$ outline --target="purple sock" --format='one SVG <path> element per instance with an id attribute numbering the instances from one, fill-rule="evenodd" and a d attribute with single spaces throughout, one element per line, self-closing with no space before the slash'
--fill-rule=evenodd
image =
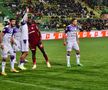
<path id="1" fill-rule="evenodd" d="M 20 60 L 20 64 L 26 62 L 24 60 Z"/>

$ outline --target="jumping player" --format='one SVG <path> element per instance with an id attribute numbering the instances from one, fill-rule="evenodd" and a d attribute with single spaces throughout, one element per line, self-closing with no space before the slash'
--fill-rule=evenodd
<path id="1" fill-rule="evenodd" d="M 29 49 L 28 36 L 28 29 L 27 22 L 29 9 L 27 8 L 26 12 L 22 20 L 21 21 L 21 50 L 22 54 L 20 58 L 20 63 L 18 67 L 20 68 L 18 69 L 25 70 L 27 69 L 24 67 L 25 60 L 28 54 Z"/>
<path id="2" fill-rule="evenodd" d="M 15 29 L 14 32 L 15 30 L 15 34 L 13 35 L 15 43 L 13 45 L 14 53 L 14 58 L 15 56 L 14 60 L 16 64 L 17 63 L 16 58 L 16 53 L 21 51 L 21 31 L 20 26 L 18 21 L 16 21 L 16 25 L 14 29 Z M 25 62 L 28 62 L 28 60 L 25 60 Z"/>
<path id="3" fill-rule="evenodd" d="M 48 57 L 44 49 L 41 38 L 41 33 L 36 23 L 34 22 L 36 21 L 33 21 L 32 17 L 28 17 L 28 22 L 29 36 L 29 43 L 30 49 L 32 53 L 32 57 L 33 65 L 32 69 L 35 69 L 36 67 L 36 55 L 35 57 L 36 53 L 36 47 L 38 47 L 42 53 L 46 61 L 47 67 L 51 67 L 50 63 L 49 62 Z"/>
<path id="4" fill-rule="evenodd" d="M 67 47 L 67 56 L 66 54 L 67 62 L 67 67 L 71 67 L 70 60 L 70 56 L 72 49 L 74 49 L 76 53 L 76 62 L 78 66 L 82 66 L 82 64 L 80 62 L 80 51 L 78 43 L 79 43 L 78 37 L 77 34 L 78 28 L 77 24 L 77 20 L 76 19 L 72 19 L 71 22 L 71 24 L 66 27 L 64 36 L 66 36 L 67 33 L 67 42 L 64 37 L 64 45 L 68 46 Z"/>

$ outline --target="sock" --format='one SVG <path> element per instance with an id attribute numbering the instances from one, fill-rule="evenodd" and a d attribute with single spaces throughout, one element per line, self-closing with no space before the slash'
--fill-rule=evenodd
<path id="1" fill-rule="evenodd" d="M 24 67 L 24 63 L 19 64 Z"/>
<path id="2" fill-rule="evenodd" d="M 44 57 L 46 61 L 47 64 L 48 60 L 48 57 L 44 50 L 43 46 L 39 47 L 39 48 L 43 54 Z"/>
<path id="3" fill-rule="evenodd" d="M 33 65 L 36 64 L 36 58 L 31 59 L 33 60 Z"/>
<path id="4" fill-rule="evenodd" d="M 11 69 L 14 69 L 14 56 L 10 56 L 11 62 L 10 61 L 11 65 Z"/>
<path id="5" fill-rule="evenodd" d="M 16 62 L 16 52 L 14 52 L 14 62 Z"/>
<path id="6" fill-rule="evenodd" d="M 2 72 L 6 72 L 5 71 L 6 62 L 4 61 L 2 61 Z"/>
<path id="7" fill-rule="evenodd" d="M 68 55 L 66 56 L 67 60 L 67 66 L 70 66 L 70 56 Z"/>
<path id="8" fill-rule="evenodd" d="M 26 62 L 24 60 L 20 60 L 20 64 L 18 65 L 24 66 L 24 62 Z"/>
<path id="9" fill-rule="evenodd" d="M 13 71 L 14 67 L 14 60 L 11 60 L 11 68 Z"/>
<path id="10" fill-rule="evenodd" d="M 80 55 L 79 54 L 77 55 L 76 53 L 76 63 L 79 64 L 80 64 Z"/>
<path id="11" fill-rule="evenodd" d="M 36 56 L 35 58 L 36 53 L 36 49 L 34 50 L 32 50 L 32 59 L 33 65 L 36 64 Z"/>
<path id="12" fill-rule="evenodd" d="M 48 58 L 47 54 L 45 54 L 43 55 L 46 61 L 47 62 L 48 62 Z"/>

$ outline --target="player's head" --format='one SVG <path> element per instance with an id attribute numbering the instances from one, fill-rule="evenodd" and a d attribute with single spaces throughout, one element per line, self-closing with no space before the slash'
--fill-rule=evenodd
<path id="1" fill-rule="evenodd" d="M 75 26 L 76 26 L 78 22 L 77 23 L 77 19 L 73 18 L 71 21 L 71 24 Z"/>
<path id="2" fill-rule="evenodd" d="M 28 22 L 30 25 L 33 21 L 33 17 L 32 14 L 29 14 L 28 17 Z"/>
<path id="3" fill-rule="evenodd" d="M 10 21 L 10 24 L 13 28 L 16 24 L 16 19 L 12 18 L 8 21 Z"/>
<path id="4" fill-rule="evenodd" d="M 19 28 L 20 26 L 20 24 L 18 20 L 16 20 L 16 27 Z"/>

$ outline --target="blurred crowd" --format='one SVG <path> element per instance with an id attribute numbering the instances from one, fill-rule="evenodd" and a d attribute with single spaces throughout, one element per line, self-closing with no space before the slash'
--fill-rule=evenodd
<path id="1" fill-rule="evenodd" d="M 88 3 L 86 4 L 92 8 L 99 7 L 97 8 L 101 9 L 101 6 L 107 6 L 108 8 L 108 0 L 80 0 L 83 2 Z"/>
<path id="2" fill-rule="evenodd" d="M 87 19 L 85 20 L 79 20 L 79 22 L 82 28 L 81 31 L 85 31 L 98 30 L 107 30 L 108 28 L 108 20 L 96 19 Z"/>
<path id="3" fill-rule="evenodd" d="M 37 15 L 37 14 L 39 15 L 54 16 L 61 16 L 79 18 L 92 18 L 96 15 L 93 13 L 93 11 L 86 10 L 88 9 L 86 7 L 81 5 L 81 3 L 80 3 L 75 0 L 62 0 L 64 1 L 60 0 L 26 0 L 26 4 L 23 4 L 25 3 L 20 4 L 21 0 L 13 0 L 16 2 L 10 2 L 7 4 L 4 5 L 7 6 L 5 5 L 10 6 L 13 12 L 17 11 L 17 13 L 21 13 L 23 10 L 25 6 L 26 5 L 28 5 L 31 10 L 31 12 Z"/>
<path id="4" fill-rule="evenodd" d="M 98 30 L 107 30 L 108 28 L 108 20 L 96 19 L 78 19 L 78 24 L 81 28 L 80 27 L 80 31 L 85 31 Z M 48 29 L 54 28 L 59 29 L 60 28 L 64 28 L 68 25 L 70 24 L 70 20 L 69 20 L 64 17 L 58 18 L 60 17 L 52 17 L 50 21 L 49 22 L 49 23 L 44 24 L 44 28 L 50 28 Z"/>
<path id="5" fill-rule="evenodd" d="M 26 2 L 26 4 L 24 3 L 21 4 L 21 0 L 13 0 L 16 2 L 12 3 L 14 2 L 11 2 L 4 5 L 10 7 L 14 14 L 15 12 L 16 14 L 16 18 L 19 18 L 19 16 L 23 15 L 26 7 L 27 6 L 29 7 L 30 11 L 32 14 L 35 20 L 38 16 L 40 20 L 44 17 L 42 16 L 46 16 L 48 17 L 48 21 L 47 22 L 42 21 L 42 24 L 40 21 L 39 24 L 41 24 L 43 28 L 47 29 L 51 29 L 54 28 L 56 29 L 61 28 L 65 28 L 69 23 L 69 19 L 67 18 L 80 18 L 79 21 L 79 25 L 82 27 L 81 31 L 87 30 L 85 31 L 95 30 L 93 29 L 98 30 L 107 29 L 108 27 L 107 22 L 108 24 L 108 21 L 106 20 L 97 19 L 93 19 L 95 15 L 93 12 L 93 11 L 88 10 L 86 7 L 81 5 L 81 3 L 80 3 L 75 0 L 25 0 Z M 88 2 L 92 0 L 82 0 L 80 1 L 84 1 L 88 3 L 88 4 L 91 3 L 92 6 L 92 2 L 90 2 Z M 81 18 L 86 18 L 85 20 L 81 19 Z"/>

